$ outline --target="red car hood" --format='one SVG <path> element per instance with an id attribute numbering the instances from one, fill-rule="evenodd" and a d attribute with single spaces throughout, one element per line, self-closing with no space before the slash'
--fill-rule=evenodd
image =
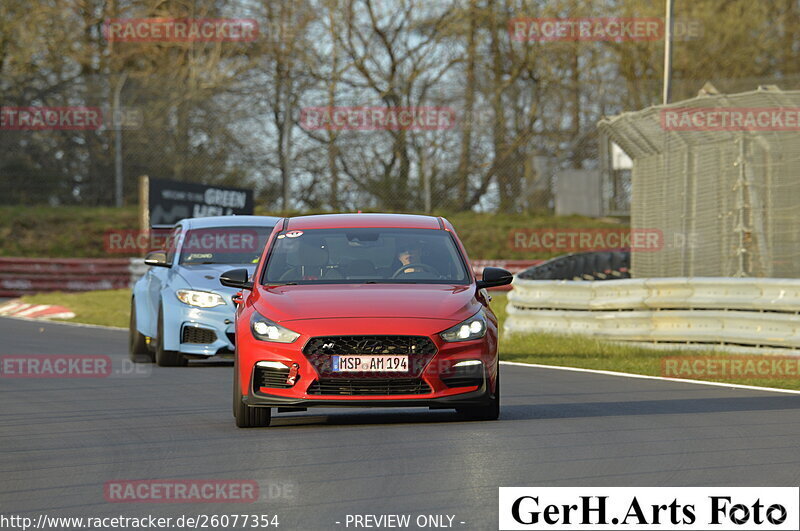
<path id="1" fill-rule="evenodd" d="M 417 318 L 450 320 L 456 323 L 468 318 L 480 310 L 480 305 L 475 298 L 475 287 L 470 285 L 390 284 L 329 284 L 325 285 L 301 285 L 260 288 L 255 304 L 255 310 L 276 322 L 307 319 L 344 318 Z"/>

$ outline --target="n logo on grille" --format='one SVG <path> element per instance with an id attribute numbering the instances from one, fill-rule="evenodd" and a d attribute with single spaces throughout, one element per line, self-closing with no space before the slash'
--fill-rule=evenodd
<path id="1" fill-rule="evenodd" d="M 373 340 L 362 340 L 357 343 L 357 351 L 367 353 L 373 353 L 381 350 L 381 346 L 380 342 Z"/>

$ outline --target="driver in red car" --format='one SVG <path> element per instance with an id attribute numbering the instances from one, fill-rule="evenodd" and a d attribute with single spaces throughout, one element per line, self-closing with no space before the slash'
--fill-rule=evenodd
<path id="1" fill-rule="evenodd" d="M 395 268 L 398 269 L 403 268 L 401 273 L 410 273 L 421 272 L 422 268 L 404 267 L 414 264 L 420 264 L 422 259 L 422 251 L 420 246 L 418 243 L 411 241 L 407 241 L 398 244 L 398 251 L 397 260 L 401 263 Z"/>

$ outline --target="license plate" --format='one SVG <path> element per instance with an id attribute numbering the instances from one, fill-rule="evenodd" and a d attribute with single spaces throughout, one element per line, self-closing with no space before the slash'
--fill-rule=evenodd
<path id="1" fill-rule="evenodd" d="M 400 355 L 337 355 L 332 357 L 332 372 L 408 372 L 408 356 Z"/>

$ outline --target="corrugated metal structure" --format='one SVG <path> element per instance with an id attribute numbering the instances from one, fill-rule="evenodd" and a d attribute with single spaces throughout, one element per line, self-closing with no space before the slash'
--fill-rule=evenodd
<path id="1" fill-rule="evenodd" d="M 634 229 L 661 229 L 664 236 L 664 247 L 656 252 L 632 252 L 631 265 L 633 277 L 759 277 L 800 278 L 800 91 L 783 91 L 769 85 L 750 92 L 728 95 L 704 93 L 693 99 L 633 112 L 602 120 L 598 127 L 633 158 L 631 224 Z"/>

